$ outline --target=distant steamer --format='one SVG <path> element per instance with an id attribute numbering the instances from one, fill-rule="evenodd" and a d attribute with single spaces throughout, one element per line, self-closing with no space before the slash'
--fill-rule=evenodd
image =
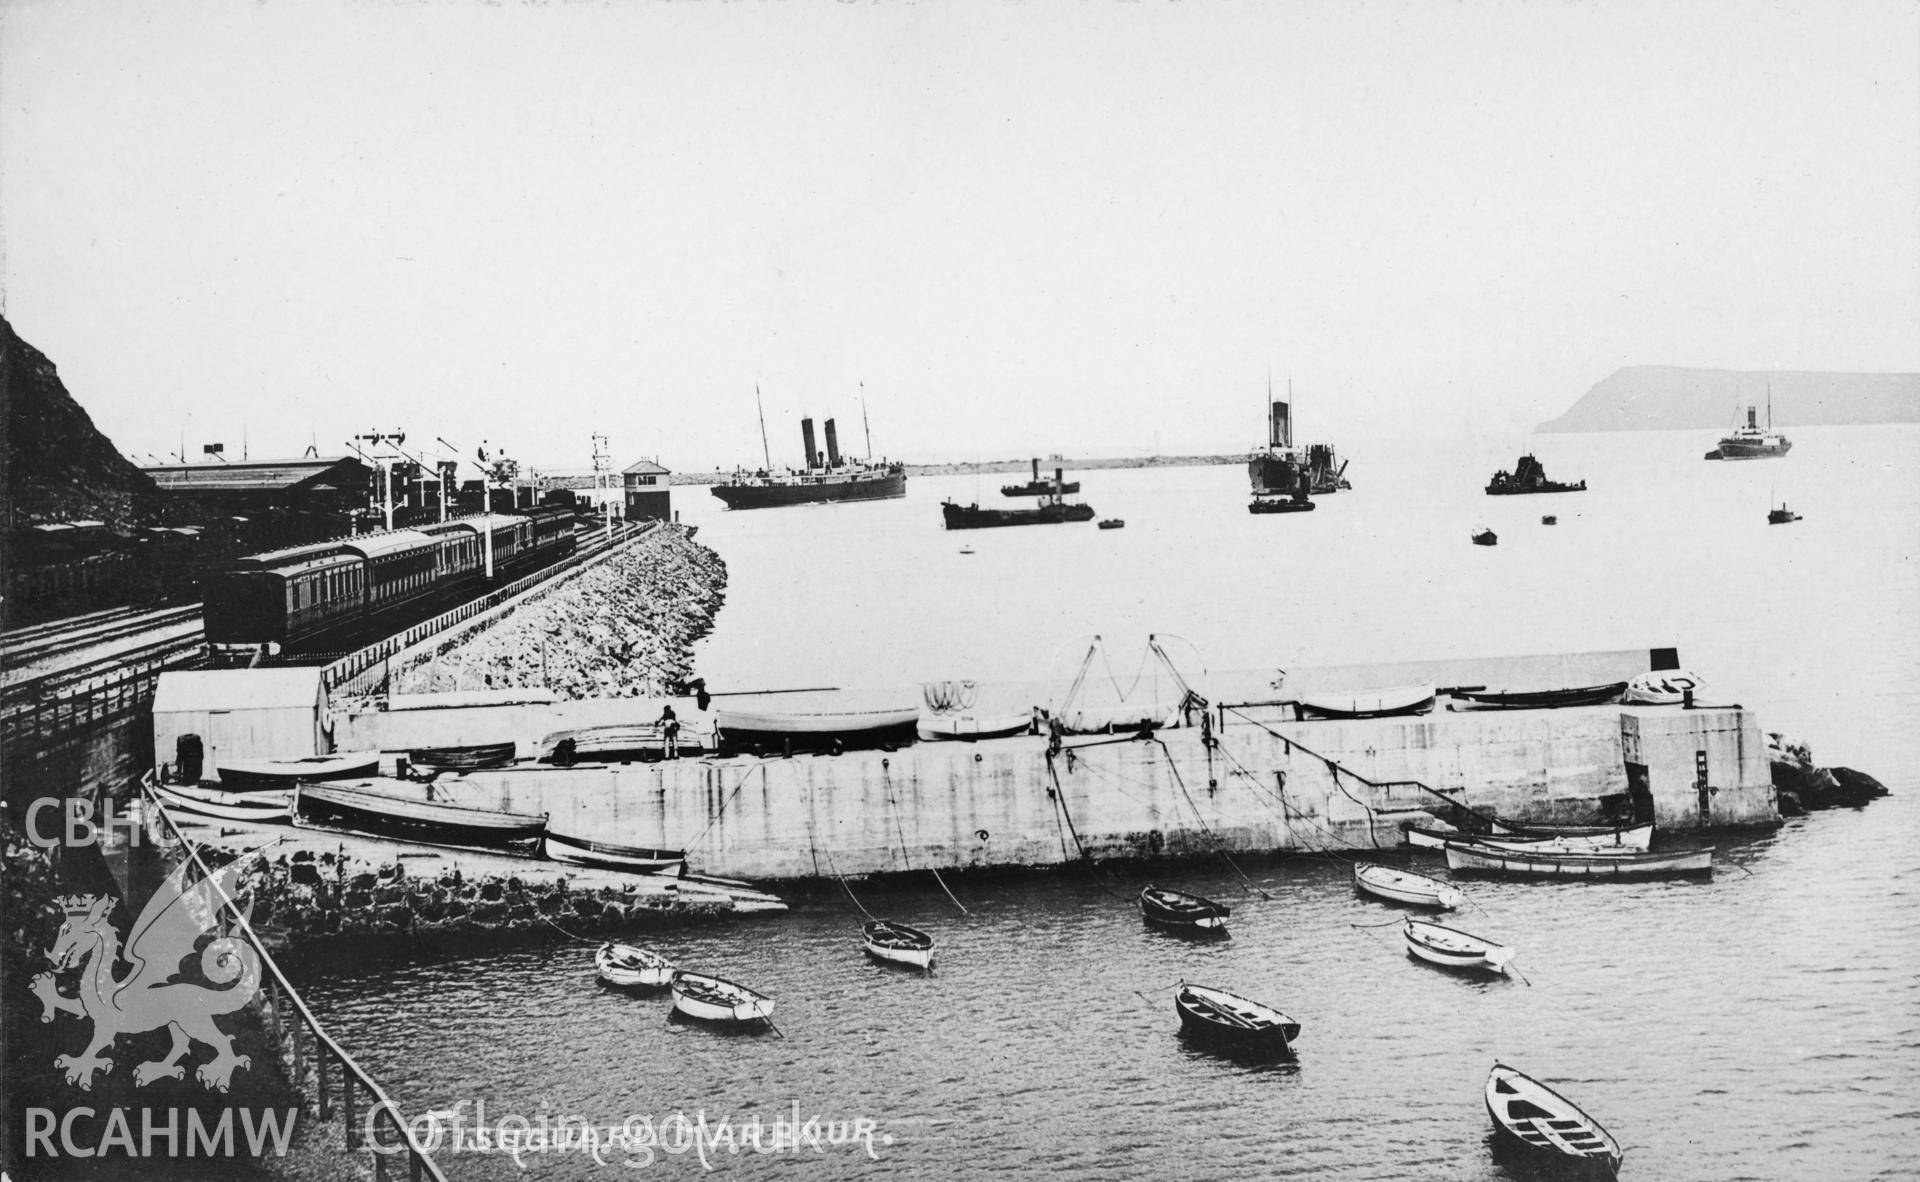
<path id="1" fill-rule="evenodd" d="M 1757 407 L 1749 405 L 1746 409 L 1746 422 L 1721 439 L 1717 448 L 1705 454 L 1707 460 L 1736 460 L 1785 457 L 1793 445 L 1784 435 L 1773 430 L 1771 420 L 1771 399 L 1769 390 L 1767 405 L 1767 426 L 1763 429 L 1757 423 Z"/>
<path id="2" fill-rule="evenodd" d="M 751 509 L 817 503 L 901 498 L 906 492 L 906 471 L 903 463 L 877 463 L 841 457 L 833 418 L 824 423 L 826 453 L 824 457 L 817 452 L 812 418 L 801 420 L 807 467 L 802 471 L 773 472 L 766 449 L 764 420 L 762 416 L 763 454 L 767 466 L 755 472 L 737 471 L 730 481 L 712 486 L 711 492 L 731 509 Z"/>
<path id="3" fill-rule="evenodd" d="M 1265 450 L 1253 454 L 1249 464 L 1249 476 L 1254 499 L 1248 510 L 1255 514 L 1305 511 L 1313 509 L 1309 496 L 1329 494 L 1352 486 L 1344 477 L 1346 463 L 1338 461 L 1332 446 L 1325 443 L 1296 447 L 1293 442 L 1290 402 L 1273 400 L 1269 392 L 1269 436 Z"/>

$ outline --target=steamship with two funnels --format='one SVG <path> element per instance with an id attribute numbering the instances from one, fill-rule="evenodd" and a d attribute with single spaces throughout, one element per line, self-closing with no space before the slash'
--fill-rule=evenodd
<path id="1" fill-rule="evenodd" d="M 807 467 L 802 471 L 773 471 L 771 465 L 757 471 L 736 471 L 728 481 L 712 486 L 711 491 L 731 509 L 751 509 L 804 504 L 901 498 L 907 489 L 904 463 L 860 461 L 840 455 L 834 419 L 827 419 L 824 424 L 825 456 L 817 451 L 812 418 L 803 418 L 801 426 Z"/>

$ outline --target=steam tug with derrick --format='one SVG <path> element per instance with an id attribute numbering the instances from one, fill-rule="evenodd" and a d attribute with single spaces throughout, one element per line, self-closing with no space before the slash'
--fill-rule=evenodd
<path id="1" fill-rule="evenodd" d="M 764 413 L 761 422 L 764 467 L 756 471 L 738 470 L 725 482 L 714 485 L 710 491 L 731 509 L 752 509 L 805 504 L 904 498 L 906 490 L 906 468 L 901 462 L 871 461 L 870 431 L 867 460 L 859 460 L 841 455 L 834 418 L 824 422 L 825 456 L 817 450 L 812 418 L 801 419 L 806 469 L 774 472 L 766 443 Z"/>
<path id="2" fill-rule="evenodd" d="M 1257 514 L 1311 511 L 1315 507 L 1309 496 L 1324 495 L 1352 487 L 1344 476 L 1346 462 L 1338 460 L 1332 445 L 1320 443 L 1296 447 L 1293 441 L 1291 405 L 1291 386 L 1287 400 L 1274 400 L 1269 389 L 1269 435 L 1265 450 L 1254 453 L 1248 465 L 1253 498 L 1248 511 Z"/>

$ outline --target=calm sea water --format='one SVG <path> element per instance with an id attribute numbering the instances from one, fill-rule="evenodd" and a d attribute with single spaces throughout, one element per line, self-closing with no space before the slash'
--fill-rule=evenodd
<path id="1" fill-rule="evenodd" d="M 1345 864 L 1320 856 L 1244 866 L 1259 894 L 1221 864 L 1161 876 L 1236 905 L 1231 941 L 1196 945 L 1144 929 L 1129 899 L 1143 880 L 1118 874 L 955 885 L 969 917 L 936 890 L 856 888 L 868 908 L 936 931 L 941 959 L 930 978 L 870 966 L 858 951 L 859 912 L 845 895 L 822 895 L 787 916 L 658 939 L 662 952 L 772 994 L 784 1036 L 730 1037 L 667 1022 L 667 1001 L 599 990 L 582 943 L 476 956 L 442 945 L 404 963 L 335 964 L 312 974 L 308 998 L 410 1112 L 484 1100 L 489 1117 L 576 1114 L 602 1125 L 672 1113 L 875 1121 L 877 1161 L 851 1145 L 764 1156 L 716 1152 L 711 1173 L 748 1177 L 936 1176 L 1498 1178 L 1479 1090 L 1496 1057 L 1555 1083 L 1610 1127 L 1628 1150 L 1623 1177 L 1652 1180 L 1920 1177 L 1920 777 L 1920 566 L 1920 429 L 1799 429 L 1788 460 L 1709 465 L 1710 432 L 1548 437 L 1536 442 L 1551 476 L 1588 479 L 1592 492 L 1558 497 L 1487 498 L 1479 487 L 1519 446 L 1350 444 L 1354 485 L 1307 516 L 1251 517 L 1242 468 L 1083 473 L 1085 499 L 1127 528 L 1055 527 L 951 535 L 938 528 L 941 498 L 997 500 L 998 475 L 918 479 L 900 503 L 726 514 L 703 490 L 676 489 L 676 502 L 730 564 L 729 602 L 699 662 L 713 689 L 909 683 L 926 678 L 1033 679 L 1077 665 L 1085 633 L 1103 634 L 1120 667 L 1150 631 L 1181 636 L 1193 661 L 1217 668 L 1675 644 L 1717 693 L 1760 709 L 1763 725 L 1810 741 L 1820 761 L 1868 769 L 1896 791 L 1865 810 L 1828 813 L 1720 846 L 1720 868 L 1708 883 L 1619 885 L 1474 884 L 1461 926 L 1517 945 L 1525 981 L 1460 979 L 1407 958 L 1388 908 L 1355 897 Z M 1242 1063 L 1190 1047 L 1177 1037 L 1170 988 L 1183 977 L 1272 1001 L 1303 1024 L 1294 1063 Z M 625 1167 L 551 1153 L 523 1159 L 535 1177 L 594 1178 Z M 455 1177 L 522 1177 L 510 1159 L 443 1156 Z M 686 1178 L 709 1172 L 694 1154 L 662 1157 L 641 1172 Z M 1765 509 L 1784 497 L 1806 520 L 1768 528 Z M 1501 534 L 1493 550 L 1467 543 L 1478 523 Z"/>

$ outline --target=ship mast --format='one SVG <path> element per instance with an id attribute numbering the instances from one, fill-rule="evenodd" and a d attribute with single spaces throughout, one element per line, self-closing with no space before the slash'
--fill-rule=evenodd
<path id="1" fill-rule="evenodd" d="M 756 404 L 763 441 L 763 461 L 765 470 L 771 473 L 772 469 L 764 419 L 764 411 L 761 399 L 760 389 L 756 383 Z"/>
<path id="2" fill-rule="evenodd" d="M 864 397 L 864 382 L 860 382 L 863 420 L 863 430 L 866 441 L 866 458 L 870 463 L 872 459 L 870 425 L 868 421 L 867 408 Z"/>

